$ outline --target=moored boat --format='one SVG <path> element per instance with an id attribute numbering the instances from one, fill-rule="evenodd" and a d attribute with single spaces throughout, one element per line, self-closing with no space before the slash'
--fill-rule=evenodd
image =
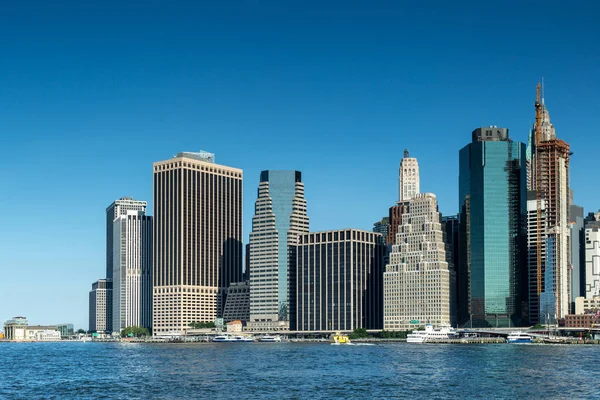
<path id="1" fill-rule="evenodd" d="M 276 342 L 281 342 L 281 337 L 278 335 L 274 336 L 270 335 L 263 335 L 265 336 L 261 336 L 259 339 L 260 342 L 269 342 L 267 343 Z"/>
<path id="2" fill-rule="evenodd" d="M 521 332 L 512 332 L 508 335 L 507 339 L 507 343 L 532 343 L 533 341 L 533 337 L 525 333 Z"/>
<path id="3" fill-rule="evenodd" d="M 212 340 L 212 342 L 234 342 L 236 341 L 235 338 L 229 335 L 216 335 Z"/>

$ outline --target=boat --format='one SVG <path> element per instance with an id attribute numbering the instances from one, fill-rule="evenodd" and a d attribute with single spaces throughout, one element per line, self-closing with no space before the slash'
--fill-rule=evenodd
<path id="1" fill-rule="evenodd" d="M 533 339 L 532 336 L 522 332 L 512 332 L 508 335 L 507 339 L 507 343 L 532 343 Z"/>
<path id="2" fill-rule="evenodd" d="M 430 341 L 440 340 L 455 339 L 459 336 L 457 332 L 452 327 L 448 326 L 443 326 L 438 328 L 434 328 L 432 324 L 427 324 L 424 330 L 416 330 L 411 333 L 407 335 L 407 343 L 424 343 Z"/>
<path id="3" fill-rule="evenodd" d="M 265 336 L 261 336 L 259 339 L 260 342 L 281 342 L 281 337 L 278 335 L 274 336 L 268 335 L 263 335 Z"/>
<path id="4" fill-rule="evenodd" d="M 330 344 L 335 345 L 350 345 L 352 344 L 348 336 L 343 334 L 340 332 L 336 332 L 332 337 L 333 342 Z"/>
<path id="5" fill-rule="evenodd" d="M 227 335 L 216 335 L 212 340 L 212 342 L 234 342 L 236 341 L 233 336 Z"/>
<path id="6" fill-rule="evenodd" d="M 254 342 L 254 338 L 250 336 L 240 335 L 236 335 L 238 336 L 234 336 L 233 338 L 235 342 Z"/>

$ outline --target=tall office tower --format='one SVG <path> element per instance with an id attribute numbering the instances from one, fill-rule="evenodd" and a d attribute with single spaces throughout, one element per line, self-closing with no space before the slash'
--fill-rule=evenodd
<path id="1" fill-rule="evenodd" d="M 390 223 L 389 217 L 384 217 L 379 221 L 375 222 L 373 228 L 373 232 L 382 234 L 381 235 L 381 242 L 385 245 Z"/>
<path id="2" fill-rule="evenodd" d="M 290 252 L 297 243 L 298 235 L 309 232 L 309 221 L 306 210 L 306 201 L 304 197 L 304 185 L 299 171 L 261 171 L 260 180 L 250 236 L 250 320 L 248 327 L 254 330 L 289 330 L 289 306 L 290 288 L 289 284 Z"/>
<path id="3" fill-rule="evenodd" d="M 575 299 L 578 297 L 585 297 L 585 226 L 583 214 L 583 207 L 578 206 L 573 204 L 572 199 L 569 214 L 571 246 L 570 252 L 571 260 L 571 295 L 570 314 L 575 314 Z"/>
<path id="4" fill-rule="evenodd" d="M 294 289 L 290 304 L 290 329 L 301 331 L 351 331 L 358 328 L 381 329 L 383 318 L 382 312 L 383 308 L 382 281 L 384 248 L 380 240 L 380 234 L 356 229 L 346 229 L 311 233 L 301 235 L 297 246 L 295 262 L 292 269 L 290 285 Z"/>
<path id="5" fill-rule="evenodd" d="M 399 172 L 399 198 L 398 202 L 408 201 L 420 192 L 419 166 L 416 158 L 409 157 L 409 152 L 405 148 L 404 153 L 404 157 L 400 163 Z"/>
<path id="6" fill-rule="evenodd" d="M 112 333 L 112 281 L 105 279 L 99 279 L 98 281 L 92 284 L 92 289 L 89 294 L 89 331 L 91 332 Z"/>
<path id="7" fill-rule="evenodd" d="M 119 332 L 126 327 L 139 326 L 151 329 L 152 325 L 152 217 L 146 215 L 144 210 L 128 210 L 126 214 L 117 216 L 113 222 L 113 243 L 115 244 L 113 254 L 113 298 L 112 302 L 113 308 L 112 314 L 113 318 L 112 327 L 115 332 Z"/>
<path id="8" fill-rule="evenodd" d="M 531 153 L 532 157 L 529 175 L 532 188 L 536 193 L 536 199 L 539 209 L 542 200 L 545 200 L 545 217 L 540 209 L 537 215 L 537 223 L 540 228 L 546 222 L 548 228 L 546 232 L 547 236 L 544 242 L 541 229 L 537 229 L 536 246 L 541 249 L 545 242 L 546 248 L 546 260 L 542 260 L 541 254 L 536 259 L 535 275 L 533 273 L 535 291 L 529 293 L 530 303 L 534 297 L 541 298 L 543 292 L 545 300 L 552 303 L 542 311 L 542 301 L 540 300 L 540 313 L 544 315 L 550 315 L 550 322 L 557 318 L 563 318 L 569 311 L 571 286 L 569 270 L 570 254 L 570 230 L 568 217 L 569 209 L 569 173 L 570 151 L 569 144 L 562 140 L 556 138 L 555 130 L 550 121 L 549 113 L 540 94 L 540 85 L 538 85 L 535 105 L 536 113 L 536 121 L 531 132 L 535 139 Z M 547 278 L 552 279 L 551 283 L 544 282 Z M 552 288 L 552 292 L 546 292 L 545 288 Z M 541 320 L 539 315 L 536 320 Z M 535 320 L 535 316 L 529 316 Z"/>
<path id="9" fill-rule="evenodd" d="M 106 279 L 113 279 L 113 258 L 114 254 L 113 245 L 113 239 L 114 235 L 113 228 L 113 222 L 118 216 L 127 215 L 127 211 L 140 211 L 145 213 L 147 204 L 145 201 L 134 200 L 133 197 L 123 197 L 118 200 L 115 200 L 106 210 Z"/>
<path id="10" fill-rule="evenodd" d="M 526 272 L 525 265 L 527 256 L 525 231 L 526 205 L 526 181 L 525 144 L 510 140 L 507 128 L 483 127 L 472 131 L 472 142 L 459 151 L 459 176 L 460 238 L 459 275 L 461 292 L 459 298 L 468 303 L 460 305 L 460 323 L 470 322 L 475 326 L 506 326 L 520 324 L 522 316 L 520 303 L 526 292 Z"/>
<path id="11" fill-rule="evenodd" d="M 600 296 L 600 212 L 595 215 L 592 221 L 590 217 L 586 218 L 585 231 L 585 299 L 591 299 L 595 296 Z"/>
<path id="12" fill-rule="evenodd" d="M 535 324 L 547 321 L 548 297 L 546 288 L 541 292 L 542 296 L 528 296 L 532 293 L 536 293 L 537 256 L 538 250 L 543 264 L 546 262 L 546 247 L 547 231 L 545 203 L 542 199 L 539 208 L 542 216 L 540 228 L 541 246 L 537 247 L 538 235 L 537 212 L 538 208 L 535 191 L 527 191 L 527 283 L 528 287 L 527 316 L 530 324 Z M 540 320 L 540 299 L 543 300 L 544 306 L 542 307 L 545 312 L 543 314 L 544 318 Z"/>
<path id="13" fill-rule="evenodd" d="M 451 314 L 451 286 L 454 282 L 452 267 L 448 261 L 442 228 L 435 195 L 430 193 L 424 193 L 415 195 L 407 204 L 407 211 L 402 216 L 402 222 L 390 255 L 390 259 L 384 274 L 384 330 L 404 330 L 425 325 L 429 323 L 437 325 L 449 325 L 453 322 Z"/>
<path id="14" fill-rule="evenodd" d="M 451 270 L 452 285 L 451 286 L 451 313 L 452 325 L 457 324 L 458 308 L 460 301 L 457 294 L 460 293 L 458 275 L 459 271 L 457 269 L 459 265 L 459 243 L 460 226 L 457 214 L 451 216 L 442 216 L 441 221 L 442 230 L 444 231 L 444 238 L 446 245 L 446 254 L 448 263 Z"/>
<path id="15" fill-rule="evenodd" d="M 215 164 L 213 154 L 205 152 L 193 153 L 183 152 L 171 159 L 154 163 L 153 167 L 154 173 L 153 274 L 153 333 L 159 335 L 188 330 L 190 322 L 211 322 L 222 315 L 225 293 L 230 283 L 242 281 L 242 170 Z"/>

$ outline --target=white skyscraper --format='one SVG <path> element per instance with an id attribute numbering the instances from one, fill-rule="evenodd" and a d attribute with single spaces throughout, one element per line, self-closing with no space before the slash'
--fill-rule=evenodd
<path id="1" fill-rule="evenodd" d="M 405 330 L 422 326 L 429 323 L 436 325 L 448 325 L 452 322 L 451 311 L 451 285 L 454 280 L 453 271 L 448 261 L 442 228 L 435 195 L 430 193 L 418 194 L 407 203 L 407 212 L 402 215 L 402 219 L 384 276 L 384 330 Z"/>
<path id="2" fill-rule="evenodd" d="M 404 149 L 404 157 L 400 163 L 399 174 L 399 202 L 408 201 L 420 193 L 420 189 L 419 166 L 416 158 L 410 158 L 408 150 Z"/>
<path id="3" fill-rule="evenodd" d="M 139 326 L 151 329 L 152 323 L 152 217 L 145 215 L 145 211 L 128 210 L 125 215 L 119 215 L 113 222 L 113 310 L 112 314 L 113 320 L 112 328 L 116 333 L 129 326 Z"/>

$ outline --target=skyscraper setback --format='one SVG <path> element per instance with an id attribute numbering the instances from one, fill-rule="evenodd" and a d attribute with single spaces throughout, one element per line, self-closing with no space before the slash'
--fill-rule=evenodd
<path id="1" fill-rule="evenodd" d="M 300 234 L 308 233 L 309 227 L 301 171 L 280 171 L 268 170 L 261 172 L 260 180 L 250 236 L 249 250 L 250 282 L 250 326 L 255 330 L 274 330 L 289 329 L 289 299 L 291 294 L 289 286 L 290 258 Z"/>
<path id="2" fill-rule="evenodd" d="M 549 113 L 544 101 L 540 94 L 541 88 L 538 83 L 535 106 L 536 120 L 532 130 L 530 142 L 529 184 L 536 196 L 536 233 L 535 246 L 530 247 L 530 260 L 535 260 L 535 264 L 530 263 L 530 289 L 529 293 L 530 311 L 530 321 L 534 323 L 548 319 L 563 318 L 569 311 L 570 293 L 571 289 L 569 269 L 570 259 L 569 194 L 569 179 L 570 145 L 564 141 L 557 138 L 554 127 L 551 123 Z M 547 226 L 547 231 L 543 230 L 542 226 Z"/>
<path id="3" fill-rule="evenodd" d="M 183 152 L 168 160 L 154 163 L 154 206 L 153 313 L 153 332 L 158 335 L 188 330 L 190 322 L 211 322 L 222 314 L 225 293 L 231 282 L 241 282 L 242 274 L 242 170 L 215 164 L 213 154 L 205 152 L 193 153 Z"/>

